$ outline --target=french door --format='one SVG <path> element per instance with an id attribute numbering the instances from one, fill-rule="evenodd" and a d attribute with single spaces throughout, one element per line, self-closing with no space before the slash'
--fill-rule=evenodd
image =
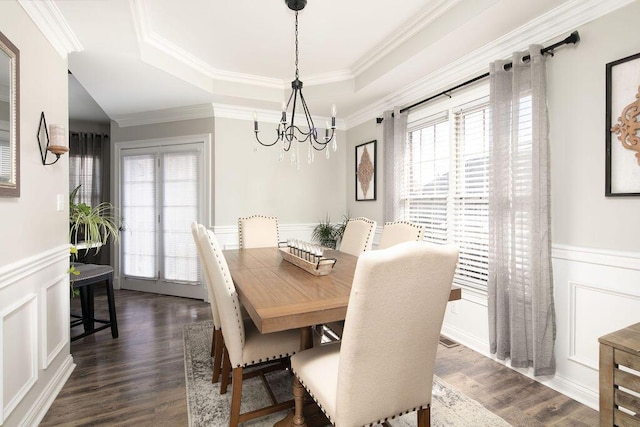
<path id="1" fill-rule="evenodd" d="M 204 193 L 203 189 L 204 175 L 203 143 L 194 143 L 125 149 L 120 150 L 120 194 L 124 231 L 121 235 L 120 270 L 122 288 L 177 296 L 204 299 L 204 293 L 195 245 L 191 233 L 191 222 L 196 221 L 202 222 Z"/>

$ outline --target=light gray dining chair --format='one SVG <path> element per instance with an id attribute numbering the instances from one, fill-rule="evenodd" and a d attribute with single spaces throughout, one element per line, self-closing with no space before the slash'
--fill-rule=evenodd
<path id="1" fill-rule="evenodd" d="M 236 426 L 242 422 L 292 407 L 293 401 L 277 403 L 273 400 L 273 405 L 241 414 L 240 410 L 243 379 L 264 373 L 258 370 L 243 375 L 243 368 L 260 364 L 270 361 L 285 359 L 300 349 L 300 334 L 297 329 L 265 334 L 261 334 L 250 319 L 243 319 L 237 292 L 226 261 L 213 232 L 199 227 L 199 235 L 205 261 L 208 266 L 206 270 L 213 288 L 220 316 L 224 341 L 221 387 L 220 394 L 226 393 L 229 382 L 229 374 L 232 369 L 232 393 L 230 413 L 230 426 Z"/>
<path id="2" fill-rule="evenodd" d="M 432 396 L 433 371 L 440 332 L 458 257 L 458 251 L 455 247 L 421 242 L 405 242 L 387 249 L 367 252 L 361 255 L 357 264 L 346 315 L 344 332 L 341 342 L 305 350 L 291 357 L 291 367 L 298 379 L 333 424 L 339 426 L 357 426 L 372 425 L 417 410 L 418 427 L 430 426 L 430 407 Z M 298 387 L 294 387 L 294 398 L 296 402 L 296 415 L 302 414 L 304 395 Z"/>
<path id="3" fill-rule="evenodd" d="M 377 249 L 385 249 L 400 243 L 411 241 L 418 241 L 422 240 L 423 228 L 421 225 L 405 221 L 397 221 L 393 222 L 389 222 L 385 223 L 379 245 L 378 245 Z"/>
<path id="4" fill-rule="evenodd" d="M 213 368 L 212 383 L 216 383 L 220 376 L 224 343 L 221 327 L 221 322 L 216 303 L 214 292 L 209 277 L 211 276 L 207 270 L 208 266 L 204 257 L 200 240 L 200 236 L 206 228 L 194 221 L 191 225 L 191 229 L 201 266 L 205 274 L 205 281 L 207 288 L 209 298 L 209 302 L 214 326 L 212 334 L 212 340 L 211 355 L 213 358 Z"/>
<path id="5" fill-rule="evenodd" d="M 279 229 L 277 217 L 273 216 L 254 215 L 247 217 L 242 217 L 238 218 L 239 248 L 277 247 L 279 240 Z"/>
<path id="6" fill-rule="evenodd" d="M 340 251 L 346 253 L 357 256 L 366 251 L 372 249 L 373 239 L 376 227 L 376 222 L 364 217 L 356 217 L 348 220 L 341 240 Z"/>

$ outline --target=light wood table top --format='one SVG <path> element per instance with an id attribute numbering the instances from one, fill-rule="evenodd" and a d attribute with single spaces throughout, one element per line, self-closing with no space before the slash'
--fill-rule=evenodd
<path id="1" fill-rule="evenodd" d="M 357 261 L 357 257 L 334 250 L 325 251 L 325 257 L 338 259 L 332 272 L 324 276 L 316 276 L 282 259 L 277 247 L 245 249 L 229 250 L 223 251 L 226 259 L 240 299 L 252 319 L 261 333 L 266 333 L 301 328 L 343 320 L 345 316 Z M 461 299 L 461 289 L 453 286 L 449 301 Z"/>

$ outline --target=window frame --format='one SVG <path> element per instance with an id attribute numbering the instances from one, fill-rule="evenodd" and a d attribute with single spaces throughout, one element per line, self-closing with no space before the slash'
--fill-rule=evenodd
<path id="1" fill-rule="evenodd" d="M 489 83 L 481 85 L 456 93 L 455 97 L 444 99 L 430 104 L 422 109 L 410 112 L 407 123 L 406 143 L 409 143 L 410 133 L 427 125 L 436 123 L 443 119 L 448 120 L 449 146 L 448 192 L 446 198 L 446 214 L 447 228 L 446 233 L 447 243 L 456 243 L 456 201 L 459 197 L 457 180 L 459 176 L 457 169 L 457 150 L 460 143 L 457 133 L 457 118 L 460 113 L 475 109 L 483 105 L 488 107 L 489 101 Z M 406 186 L 411 170 L 404 170 L 402 178 L 403 185 L 401 193 L 401 202 L 403 206 L 403 218 L 410 220 L 407 209 Z M 458 283 L 458 267 L 457 269 L 454 284 L 486 295 L 487 289 L 486 281 L 483 285 L 475 285 L 467 283 Z M 491 126 L 490 116 L 487 125 Z M 487 238 L 486 245 L 490 243 Z M 488 194 L 486 199 L 488 205 Z"/>

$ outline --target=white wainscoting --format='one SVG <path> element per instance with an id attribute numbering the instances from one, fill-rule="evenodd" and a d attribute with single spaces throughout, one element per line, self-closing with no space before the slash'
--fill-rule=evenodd
<path id="1" fill-rule="evenodd" d="M 311 241 L 311 235 L 317 223 L 308 223 L 306 224 L 279 224 L 279 229 L 280 241 L 285 241 L 289 238 L 299 239 L 305 241 Z M 217 238 L 220 245 L 223 249 L 237 249 L 239 244 L 238 234 L 238 230 L 237 226 L 218 226 L 212 228 Z M 377 225 L 374 237 L 373 248 L 376 248 L 380 239 L 383 227 Z"/>
<path id="2" fill-rule="evenodd" d="M 69 352 L 69 282 L 67 270 L 69 265 L 69 245 L 63 245 L 0 268 L 0 370 L 0 425 L 38 425 L 75 366 Z"/>
<path id="3" fill-rule="evenodd" d="M 534 379 L 572 398 L 598 410 L 598 366 L 599 350 L 598 337 L 640 321 L 640 253 L 635 253 L 573 247 L 554 244 L 552 253 L 554 274 L 555 302 L 557 326 L 555 347 L 557 368 L 554 377 L 539 377 Z M 449 304 L 443 327 L 443 334 L 480 353 L 492 358 L 489 351 L 486 295 L 463 289 L 462 300 Z M 517 370 L 533 378 L 530 370 Z"/>
<path id="4" fill-rule="evenodd" d="M 316 223 L 310 224 L 279 224 L 279 233 L 280 241 L 285 241 L 290 238 L 292 238 L 307 241 L 311 241 L 311 236 Z M 236 249 L 239 247 L 238 228 L 237 226 L 217 226 L 212 228 L 220 246 L 223 250 L 230 249 Z"/>
<path id="5" fill-rule="evenodd" d="M 37 307 L 38 299 L 36 293 L 28 293 L 19 300 L 0 311 L 0 347 L 3 351 L 0 360 L 0 364 L 3 374 L 2 389 L 0 393 L 2 400 L 2 405 L 0 409 L 0 418 L 3 422 L 21 401 L 37 381 L 38 377 Z"/>

